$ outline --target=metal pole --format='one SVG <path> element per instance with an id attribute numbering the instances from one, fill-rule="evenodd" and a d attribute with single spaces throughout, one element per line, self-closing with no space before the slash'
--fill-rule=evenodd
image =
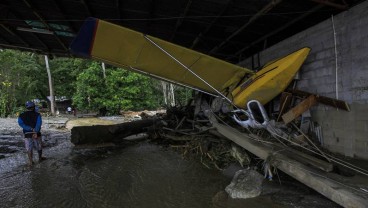
<path id="1" fill-rule="evenodd" d="M 336 33 L 335 29 L 333 16 L 331 16 L 332 22 L 333 31 L 334 39 L 334 44 L 335 60 L 335 77 L 336 87 L 335 85 L 336 91 L 336 99 L 339 99 L 338 92 L 338 67 L 337 50 L 337 46 Z"/>

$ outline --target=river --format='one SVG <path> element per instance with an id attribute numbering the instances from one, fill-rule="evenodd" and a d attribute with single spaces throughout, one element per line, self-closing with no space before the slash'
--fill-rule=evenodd
<path id="1" fill-rule="evenodd" d="M 278 181 L 264 181 L 262 195 L 253 199 L 241 200 L 233 200 L 228 198 L 224 190 L 231 180 L 231 168 L 223 172 L 213 169 L 208 169 L 196 160 L 183 159 L 181 155 L 172 150 L 146 141 L 138 143 L 128 143 L 120 146 L 94 149 L 77 149 L 70 142 L 68 136 L 60 136 L 55 140 L 51 140 L 54 144 L 44 149 L 45 155 L 48 159 L 29 168 L 26 164 L 26 154 L 22 151 L 18 151 L 0 160 L 0 207 L 98 207 L 157 208 L 170 207 L 174 208 L 241 207 L 340 207 L 334 203 L 296 181 L 284 179 L 281 185 Z M 18 145 L 22 138 L 18 138 Z"/>

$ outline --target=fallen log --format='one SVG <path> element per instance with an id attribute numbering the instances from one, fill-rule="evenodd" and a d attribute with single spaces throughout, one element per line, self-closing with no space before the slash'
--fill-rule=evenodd
<path id="1" fill-rule="evenodd" d="M 156 124 L 160 121 L 156 119 L 147 119 L 143 120 L 134 121 L 113 125 L 106 125 L 84 126 L 76 126 L 71 129 L 71 142 L 76 145 L 83 144 L 93 144 L 113 142 L 121 142 L 123 138 L 127 137 L 131 135 L 142 133 L 147 131 L 147 128 Z"/>

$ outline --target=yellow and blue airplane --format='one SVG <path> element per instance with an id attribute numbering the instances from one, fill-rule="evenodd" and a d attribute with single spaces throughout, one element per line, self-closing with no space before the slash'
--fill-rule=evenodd
<path id="1" fill-rule="evenodd" d="M 114 24 L 95 18 L 88 18 L 80 29 L 79 33 L 73 41 L 70 48 L 73 54 L 94 59 L 116 66 L 136 71 L 160 79 L 175 83 L 202 91 L 211 94 L 222 96 L 236 106 L 242 109 L 247 109 L 246 104 L 252 100 L 256 100 L 264 105 L 270 101 L 286 89 L 305 60 L 310 51 L 310 48 L 303 48 L 284 57 L 266 64 L 262 69 L 257 72 L 224 61 L 148 35 Z"/>

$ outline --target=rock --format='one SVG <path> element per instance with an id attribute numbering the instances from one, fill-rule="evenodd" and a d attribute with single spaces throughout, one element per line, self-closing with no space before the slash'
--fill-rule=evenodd
<path id="1" fill-rule="evenodd" d="M 239 198 L 243 199 L 256 197 L 260 195 L 261 193 L 262 186 L 263 176 L 256 171 L 254 170 L 248 169 L 244 169 L 246 170 L 241 170 L 237 171 L 232 181 L 225 189 L 225 190 L 229 195 L 232 198 Z"/>
<path id="2" fill-rule="evenodd" d="M 241 147 L 237 145 L 233 144 L 231 146 L 230 152 L 231 156 L 235 158 L 244 169 L 244 165 L 245 166 L 250 164 L 250 159 L 248 155 L 244 149 L 244 148 Z"/>

